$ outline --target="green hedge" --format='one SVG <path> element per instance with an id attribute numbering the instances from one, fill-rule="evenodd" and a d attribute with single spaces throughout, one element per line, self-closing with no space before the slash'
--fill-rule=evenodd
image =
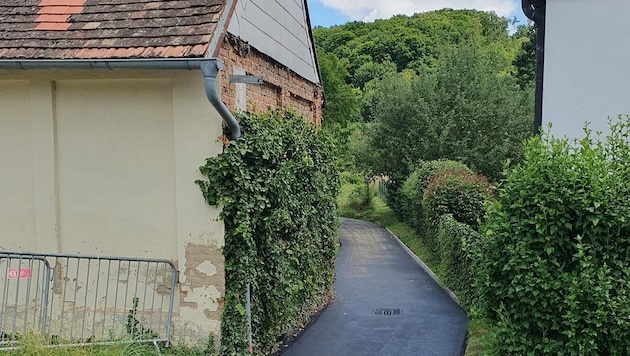
<path id="1" fill-rule="evenodd" d="M 471 174 L 473 173 L 467 166 L 459 162 L 447 160 L 438 160 L 436 161 L 420 161 L 416 167 L 406 180 L 402 183 L 400 188 L 395 192 L 395 196 L 390 203 L 393 209 L 401 219 L 405 223 L 416 228 L 420 231 L 422 230 L 424 216 L 422 212 L 422 202 L 424 194 L 428 184 L 437 172 L 446 169 L 450 169 L 467 172 Z"/>
<path id="2" fill-rule="evenodd" d="M 254 349 L 254 354 L 270 354 L 278 336 L 291 331 L 322 305 L 330 294 L 334 276 L 334 260 L 338 247 L 338 213 L 335 201 L 338 191 L 339 180 L 330 138 L 316 127 L 293 113 L 282 114 L 271 112 L 263 115 L 243 114 L 239 118 L 244 134 L 239 141 L 231 142 L 219 156 L 210 158 L 200 170 L 208 180 L 198 182 L 208 204 L 223 204 L 221 216 L 226 228 L 224 249 L 226 277 L 226 290 L 221 325 L 221 354 L 232 355 L 247 354 L 247 325 L 245 313 L 246 282 L 251 282 Z"/>
<path id="3" fill-rule="evenodd" d="M 466 224 L 456 221 L 451 214 L 447 214 L 440 217 L 437 227 L 437 251 L 439 259 L 438 271 L 441 281 L 451 290 L 456 294 L 462 307 L 469 311 L 476 307 L 478 298 L 475 287 L 474 276 L 472 269 L 473 261 L 470 259 L 474 256 L 468 253 L 471 249 L 481 238 L 476 230 Z"/>
<path id="4" fill-rule="evenodd" d="M 586 138 L 579 141 L 553 138 L 546 134 L 525 143 L 525 159 L 522 164 L 506 170 L 506 179 L 498 191 L 498 201 L 490 206 L 482 231 L 483 240 L 476 252 L 480 265 L 476 267 L 478 284 L 491 316 L 498 322 L 497 349 L 498 354 L 629 355 L 630 348 L 630 121 L 626 119 L 613 123 L 610 136 L 601 141 L 586 128 Z"/>
<path id="5" fill-rule="evenodd" d="M 473 274 L 471 269 L 473 256 L 468 253 L 481 237 L 477 232 L 478 220 L 485 215 L 485 202 L 494 198 L 491 186 L 483 176 L 476 174 L 464 164 L 455 161 L 441 160 L 420 162 L 412 173 L 397 192 L 398 213 L 407 224 L 415 227 L 428 253 L 428 261 L 437 271 L 445 285 L 455 292 L 464 308 L 470 310 L 477 305 L 478 300 L 474 286 Z"/>
<path id="6" fill-rule="evenodd" d="M 471 172 L 466 166 L 462 167 L 447 167 L 441 168 L 435 171 L 427 185 L 423 195 L 422 204 L 423 216 L 426 224 L 431 224 L 444 214 L 452 214 L 455 220 L 471 226 L 477 226 L 478 219 L 485 215 L 485 209 L 484 205 L 486 200 L 493 196 L 490 186 L 485 177 Z"/>

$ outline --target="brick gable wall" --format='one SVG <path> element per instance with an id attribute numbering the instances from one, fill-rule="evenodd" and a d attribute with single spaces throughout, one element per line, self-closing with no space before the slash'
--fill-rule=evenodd
<path id="1" fill-rule="evenodd" d="M 323 92 L 321 86 L 313 83 L 305 79 L 268 56 L 258 51 L 230 34 L 226 34 L 225 39 L 220 49 L 218 58 L 225 62 L 225 67 L 222 71 L 222 99 L 228 108 L 233 111 L 243 110 L 252 111 L 264 111 L 270 108 L 286 109 L 293 108 L 306 117 L 310 118 L 315 123 L 320 124 L 322 116 L 321 109 L 323 102 Z M 264 83 L 263 85 L 229 83 L 229 74 L 242 74 L 262 76 Z"/>

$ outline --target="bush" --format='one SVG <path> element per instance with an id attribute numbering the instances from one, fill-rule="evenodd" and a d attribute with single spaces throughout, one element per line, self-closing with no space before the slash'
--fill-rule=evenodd
<path id="1" fill-rule="evenodd" d="M 395 191 L 395 195 L 390 204 L 401 220 L 421 232 L 423 224 L 422 202 L 424 193 L 430 181 L 438 171 L 449 168 L 464 171 L 472 174 L 472 171 L 465 165 L 459 162 L 447 160 L 438 160 L 436 161 L 423 161 L 419 162 L 414 170 L 404 182 L 399 190 Z"/>
<path id="2" fill-rule="evenodd" d="M 370 184 L 361 173 L 351 172 L 341 172 L 341 188 L 340 193 L 337 199 L 341 215 L 344 216 L 349 216 L 353 214 L 353 212 L 359 212 L 365 210 L 369 205 L 373 193 L 370 188 Z"/>
<path id="3" fill-rule="evenodd" d="M 445 167 L 436 170 L 427 185 L 423 195 L 422 204 L 422 208 L 425 224 L 434 224 L 439 217 L 445 214 L 452 214 L 455 220 L 470 226 L 477 226 L 477 222 L 485 213 L 484 205 L 486 200 L 492 196 L 491 188 L 485 177 L 473 173 L 466 167 Z"/>
<path id="4" fill-rule="evenodd" d="M 468 225 L 456 221 L 451 214 L 447 214 L 440 217 L 437 227 L 437 250 L 440 263 L 438 264 L 440 279 L 451 290 L 456 294 L 459 300 L 460 304 L 464 309 L 469 310 L 476 304 L 477 297 L 474 287 L 473 274 L 471 268 L 472 264 L 470 258 L 473 257 L 466 252 L 480 240 L 478 232 Z"/>
<path id="5" fill-rule="evenodd" d="M 579 141 L 553 138 L 548 133 L 525 143 L 525 160 L 521 165 L 506 169 L 506 180 L 498 191 L 496 203 L 491 204 L 482 231 L 483 241 L 476 250 L 480 263 L 475 269 L 479 287 L 490 317 L 498 322 L 497 351 L 501 354 L 583 354 L 630 355 L 630 210 L 630 122 L 627 118 L 611 124 L 611 135 L 604 140 L 596 139 L 586 127 L 586 137 Z"/>
<path id="6" fill-rule="evenodd" d="M 462 255 L 464 251 L 463 238 L 468 238 L 471 231 L 475 231 L 478 225 L 477 221 L 485 214 L 484 203 L 493 196 L 489 184 L 484 177 L 474 173 L 465 166 L 448 165 L 442 166 L 435 170 L 424 190 L 422 202 L 422 235 L 434 262 L 443 269 L 444 273 L 450 281 L 446 284 L 467 293 L 467 288 L 462 288 L 462 285 L 471 284 L 468 276 L 469 264 L 466 257 Z M 445 215 L 451 217 L 444 220 Z M 470 299 L 467 295 L 464 299 Z"/>
<path id="7" fill-rule="evenodd" d="M 223 251 L 225 259 L 226 287 L 221 325 L 221 352 L 228 355 L 245 354 L 247 349 L 247 322 L 245 314 L 245 297 L 248 281 L 252 289 L 252 317 L 255 354 L 270 354 L 278 336 L 291 331 L 325 303 L 330 294 L 334 277 L 334 260 L 337 250 L 338 213 L 335 200 L 338 190 L 339 180 L 333 153 L 333 145 L 329 137 L 315 126 L 292 113 L 281 115 L 275 111 L 264 115 L 243 114 L 240 119 L 244 134 L 239 141 L 230 142 L 223 154 L 209 159 L 200 170 L 208 180 L 198 182 L 208 204 L 223 204 L 221 216 L 225 224 L 225 245 Z"/>

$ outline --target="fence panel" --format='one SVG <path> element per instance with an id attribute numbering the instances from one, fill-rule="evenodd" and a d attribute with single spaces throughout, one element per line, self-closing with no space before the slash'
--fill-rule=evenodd
<path id="1" fill-rule="evenodd" d="M 137 342 L 170 343 L 171 325 L 177 270 L 171 261 L 163 260 L 54 254 L 42 254 L 0 251 L 0 271 L 4 271 L 0 284 L 0 348 L 12 348 L 18 346 L 20 335 L 29 332 L 38 332 L 48 339 L 51 345 L 71 346 L 75 345 Z"/>

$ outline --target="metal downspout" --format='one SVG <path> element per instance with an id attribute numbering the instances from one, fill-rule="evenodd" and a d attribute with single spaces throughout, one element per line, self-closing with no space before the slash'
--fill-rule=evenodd
<path id="1" fill-rule="evenodd" d="M 49 59 L 32 59 L 16 60 L 0 59 L 0 70 L 91 70 L 95 69 L 116 70 L 191 70 L 200 69 L 204 77 L 204 85 L 207 98 L 230 128 L 231 132 L 231 138 L 236 141 L 242 133 L 238 122 L 222 102 L 216 86 L 216 78 L 219 72 L 223 67 L 223 63 L 216 59 L 199 58 L 193 59 L 165 58 L 167 59 Z"/>
<path id="2" fill-rule="evenodd" d="M 535 110 L 533 131 L 536 136 L 540 133 L 540 128 L 542 124 L 543 98 L 544 70 L 545 31 L 546 13 L 546 0 L 522 0 L 522 9 L 525 15 L 536 24 L 537 28 L 536 49 L 536 73 L 535 80 L 536 84 L 535 93 Z"/>
<path id="3" fill-rule="evenodd" d="M 223 63 L 218 61 L 206 61 L 201 64 L 201 72 L 203 73 L 204 79 L 206 96 L 210 102 L 219 113 L 231 130 L 231 136 L 233 140 L 238 140 L 241 134 L 240 126 L 238 122 L 220 99 L 220 95 L 217 90 L 217 85 L 216 78 L 219 72 L 223 68 Z"/>

